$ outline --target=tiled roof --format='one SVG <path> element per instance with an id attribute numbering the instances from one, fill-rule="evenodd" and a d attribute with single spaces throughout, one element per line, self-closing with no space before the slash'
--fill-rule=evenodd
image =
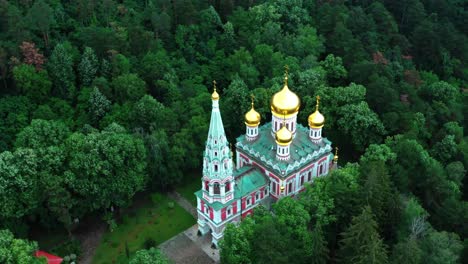
<path id="1" fill-rule="evenodd" d="M 236 148 L 247 154 L 258 163 L 273 171 L 280 176 L 286 176 L 317 159 L 329 154 L 332 149 L 331 147 L 331 143 L 328 139 L 324 138 L 320 144 L 313 143 L 309 138 L 308 133 L 309 133 L 308 129 L 297 123 L 296 134 L 290 146 L 290 159 L 286 161 L 281 161 L 276 158 L 276 144 L 271 132 L 271 122 L 259 127 L 259 135 L 257 139 L 253 141 L 248 141 L 244 135 L 237 138 Z"/>

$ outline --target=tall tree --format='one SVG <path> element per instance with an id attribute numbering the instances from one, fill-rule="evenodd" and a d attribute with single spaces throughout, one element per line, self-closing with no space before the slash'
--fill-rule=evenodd
<path id="1" fill-rule="evenodd" d="M 48 47 L 49 43 L 49 36 L 51 28 L 55 22 L 53 9 L 43 0 L 39 0 L 34 2 L 34 3 L 28 12 L 28 18 L 30 26 L 33 30 L 38 30 L 41 32 L 44 42 L 45 46 Z"/>
<path id="2" fill-rule="evenodd" d="M 73 99 L 75 95 L 75 74 L 73 68 L 73 62 L 72 57 L 69 51 L 64 43 L 56 45 L 48 62 L 48 67 L 54 86 L 54 91 L 56 95 L 64 99 Z"/>
<path id="3" fill-rule="evenodd" d="M 342 235 L 343 237 L 341 241 L 340 256 L 340 261 L 343 263 L 353 263 L 362 264 L 366 263 L 379 264 L 383 264 L 388 263 L 387 252 L 386 246 L 380 237 L 378 232 L 378 228 L 370 207 L 366 206 L 360 215 L 353 217 L 351 224 L 348 228 Z"/>
<path id="4" fill-rule="evenodd" d="M 96 75 L 98 68 L 99 65 L 98 60 L 95 54 L 93 49 L 89 47 L 85 47 L 81 60 L 78 66 L 78 71 L 80 75 L 81 84 L 86 87 L 90 86 Z"/>

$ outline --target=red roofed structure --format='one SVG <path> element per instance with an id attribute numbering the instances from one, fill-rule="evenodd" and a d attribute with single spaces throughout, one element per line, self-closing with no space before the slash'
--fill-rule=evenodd
<path id="1" fill-rule="evenodd" d="M 47 259 L 47 263 L 50 264 L 61 264 L 63 260 L 63 259 L 57 256 L 52 255 L 46 252 L 38 250 L 38 251 L 35 252 L 35 256 L 38 257 L 45 257 Z"/>

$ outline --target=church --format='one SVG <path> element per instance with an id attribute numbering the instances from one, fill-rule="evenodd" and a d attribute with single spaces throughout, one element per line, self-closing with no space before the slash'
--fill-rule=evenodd
<path id="1" fill-rule="evenodd" d="M 322 136 L 322 129 L 326 120 L 319 110 L 319 96 L 317 100 L 315 111 L 308 118 L 308 129 L 297 122 L 297 118 L 300 106 L 300 98 L 288 88 L 288 77 L 286 72 L 282 89 L 271 98 L 272 121 L 261 126 L 261 118 L 259 113 L 255 111 L 253 99 L 251 105 L 251 109 L 245 115 L 246 134 L 237 138 L 235 146 L 236 164 L 233 163 L 233 154 L 230 149 L 225 133 L 219 107 L 220 97 L 216 90 L 216 84 L 212 96 L 212 111 L 207 141 L 203 157 L 203 172 L 201 190 L 194 192 L 197 198 L 198 228 L 198 235 L 212 234 L 212 246 L 216 248 L 222 236 L 226 224 L 239 222 L 246 217 L 253 213 L 254 208 L 261 204 L 269 208 L 270 204 L 284 197 L 289 196 L 293 197 L 305 189 L 305 185 L 313 182 L 316 177 L 322 177 L 337 166 L 338 154 L 332 155 L 331 142 Z"/>

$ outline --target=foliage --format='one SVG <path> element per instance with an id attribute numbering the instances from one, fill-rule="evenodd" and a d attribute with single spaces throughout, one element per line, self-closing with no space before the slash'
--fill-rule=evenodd
<path id="1" fill-rule="evenodd" d="M 27 240 L 15 238 L 13 234 L 8 230 L 0 230 L 0 262 L 6 264 L 27 263 L 36 264 L 47 263 L 46 259 L 42 258 L 38 258 L 34 257 L 34 252 L 38 249 L 37 242 L 31 242 Z"/>
<path id="2" fill-rule="evenodd" d="M 168 260 L 158 249 L 154 248 L 149 248 L 151 249 L 144 250 L 140 250 L 136 252 L 135 256 L 133 256 L 129 263 L 132 264 L 165 264 L 170 262 Z"/>

